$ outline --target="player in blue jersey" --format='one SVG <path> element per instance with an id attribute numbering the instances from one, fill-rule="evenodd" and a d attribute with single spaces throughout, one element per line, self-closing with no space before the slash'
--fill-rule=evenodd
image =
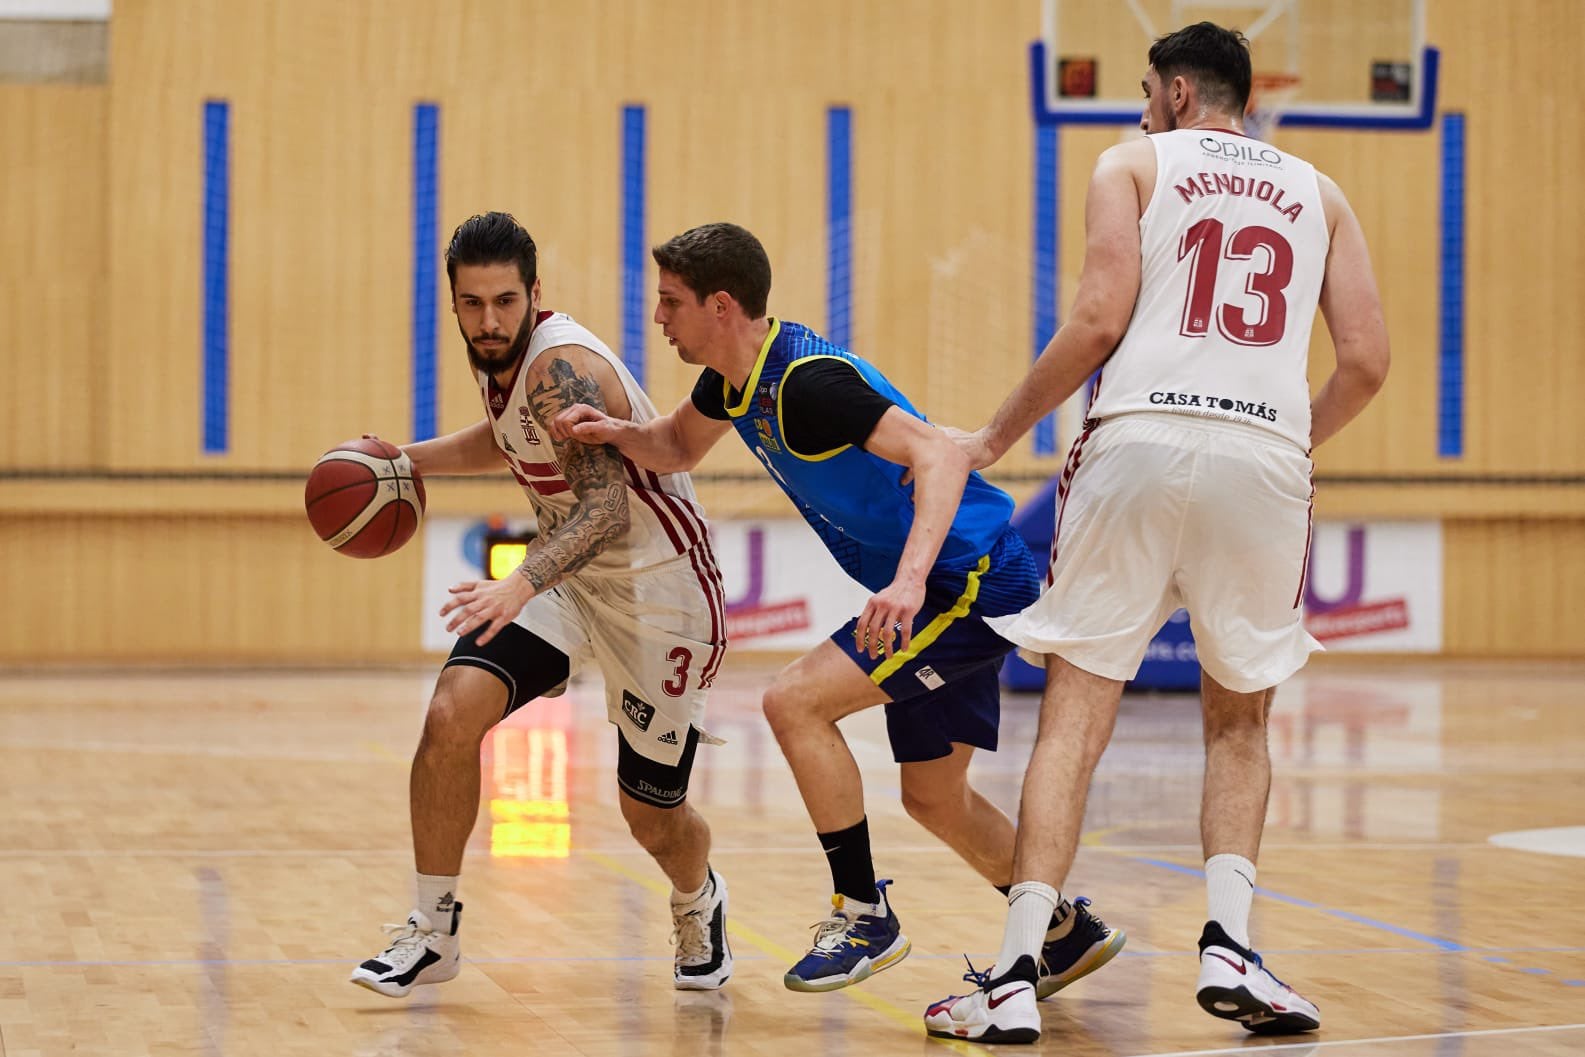
<path id="1" fill-rule="evenodd" d="M 966 773 L 974 748 L 996 749 L 999 714 L 998 667 L 1010 648 L 981 618 L 1019 612 L 1040 594 L 1041 569 L 1009 522 L 1014 501 L 968 468 L 965 455 L 870 364 L 799 324 L 765 315 L 772 270 L 762 245 L 736 224 L 712 224 L 690 230 L 652 250 L 660 271 L 655 319 L 684 362 L 704 367 L 692 393 L 670 414 L 639 425 L 585 406 L 570 407 L 552 425 L 553 435 L 616 447 L 638 464 L 666 473 L 693 467 L 728 430 L 734 429 L 788 495 L 848 575 L 874 592 L 863 612 L 781 673 L 764 695 L 764 711 L 790 765 L 829 862 L 834 890 L 831 915 L 818 926 L 812 948 L 784 977 L 789 989 L 825 992 L 855 983 L 905 958 L 909 947 L 873 866 L 859 770 L 835 723 L 853 712 L 883 704 L 906 810 L 1005 894 L 1011 877 L 1014 831 L 1011 820 L 969 785 Z M 1042 997 L 1101 966 L 1120 950 L 1125 936 L 1088 912 L 1083 899 L 1056 908 L 1043 954 Z"/>

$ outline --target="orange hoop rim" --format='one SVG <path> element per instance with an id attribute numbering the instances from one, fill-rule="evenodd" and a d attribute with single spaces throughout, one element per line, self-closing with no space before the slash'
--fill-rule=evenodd
<path id="1" fill-rule="evenodd" d="M 1252 77 L 1251 90 L 1245 113 L 1258 112 L 1260 97 L 1265 94 L 1274 94 L 1297 88 L 1303 80 L 1299 75 L 1284 73 L 1254 73 Z"/>

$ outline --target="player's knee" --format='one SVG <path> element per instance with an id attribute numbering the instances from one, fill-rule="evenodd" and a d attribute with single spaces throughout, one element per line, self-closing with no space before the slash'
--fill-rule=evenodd
<path id="1" fill-rule="evenodd" d="M 1257 743 L 1264 745 L 1267 735 L 1267 721 L 1262 709 L 1209 712 L 1204 715 L 1204 740 L 1207 745 L 1217 742 Z"/>
<path id="2" fill-rule="evenodd" d="M 778 737 L 797 726 L 803 714 L 796 694 L 783 684 L 774 683 L 765 691 L 762 701 L 762 709 L 766 719 L 772 730 Z"/>
<path id="3" fill-rule="evenodd" d="M 504 710 L 499 699 L 504 695 L 504 688 L 490 685 L 494 678 L 474 669 L 473 678 L 462 677 L 456 668 L 447 668 L 442 671 L 428 707 L 420 743 L 421 749 L 476 751 L 485 734 L 501 717 Z"/>
<path id="4" fill-rule="evenodd" d="M 933 772 L 927 777 L 911 774 L 905 765 L 901 783 L 901 796 L 903 807 L 909 816 L 928 830 L 936 832 L 949 828 L 964 815 L 968 804 L 968 788 L 962 776 L 952 779 Z"/>
<path id="5" fill-rule="evenodd" d="M 634 839 L 647 851 L 653 855 L 664 853 L 678 842 L 683 827 L 686 823 L 684 802 L 670 807 L 662 807 L 640 801 L 630 796 L 619 796 L 623 816 Z"/>
<path id="6" fill-rule="evenodd" d="M 902 791 L 902 804 L 909 817 L 933 832 L 948 824 L 961 811 L 961 803 L 934 790 L 926 791 L 905 787 Z"/>

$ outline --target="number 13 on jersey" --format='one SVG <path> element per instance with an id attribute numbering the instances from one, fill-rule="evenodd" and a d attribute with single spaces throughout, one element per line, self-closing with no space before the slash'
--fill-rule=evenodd
<path id="1" fill-rule="evenodd" d="M 1283 293 L 1292 278 L 1294 257 L 1290 244 L 1278 231 L 1257 224 L 1236 230 L 1224 243 L 1224 223 L 1214 218 L 1204 218 L 1189 227 L 1180 241 L 1178 260 L 1190 259 L 1189 276 L 1180 330 L 1187 337 L 1206 337 L 1213 318 L 1220 333 L 1234 343 L 1247 346 L 1270 346 L 1281 342 L 1287 322 L 1287 305 Z M 1254 302 L 1214 304 L 1216 281 L 1222 261 L 1254 261 L 1257 251 L 1263 251 L 1263 270 L 1252 265 L 1243 290 Z"/>

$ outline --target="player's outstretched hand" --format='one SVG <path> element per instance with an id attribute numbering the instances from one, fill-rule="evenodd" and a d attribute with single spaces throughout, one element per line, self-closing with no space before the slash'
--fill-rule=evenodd
<path id="1" fill-rule="evenodd" d="M 556 415 L 548 425 L 553 439 L 564 441 L 573 440 L 592 445 L 613 443 L 622 424 L 621 420 L 613 419 L 598 409 L 586 404 L 575 404 Z"/>
<path id="2" fill-rule="evenodd" d="M 982 469 L 996 461 L 983 438 L 983 430 L 971 433 L 955 427 L 936 424 L 935 428 L 963 450 L 970 458 L 970 471 Z M 908 467 L 899 481 L 905 486 L 913 482 L 915 475 L 913 468 Z"/>
<path id="3" fill-rule="evenodd" d="M 446 629 L 461 636 L 483 627 L 476 641 L 480 645 L 486 644 L 505 626 L 514 620 L 535 593 L 533 585 L 519 575 L 511 575 L 501 580 L 469 581 L 456 584 L 449 589 L 452 596 L 440 610 L 441 617 L 452 615 Z"/>
<path id="4" fill-rule="evenodd" d="M 996 460 L 985 438 L 983 429 L 971 432 L 948 426 L 939 427 L 969 458 L 971 471 L 983 469 L 993 464 Z"/>
<path id="5" fill-rule="evenodd" d="M 895 581 L 884 589 L 872 596 L 858 619 L 854 632 L 857 650 L 867 653 L 873 660 L 883 655 L 889 659 L 894 653 L 907 651 L 911 642 L 912 623 L 924 601 L 924 586 Z"/>

